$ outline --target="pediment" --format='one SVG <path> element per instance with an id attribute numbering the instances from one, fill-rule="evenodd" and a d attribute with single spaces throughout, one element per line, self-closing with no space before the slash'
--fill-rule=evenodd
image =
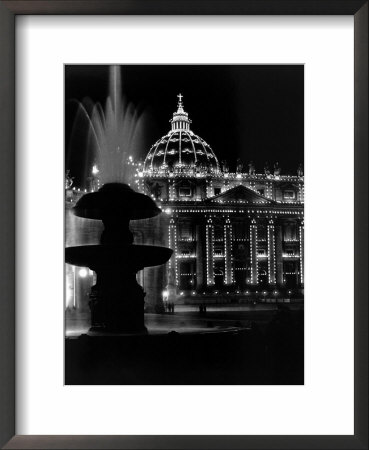
<path id="1" fill-rule="evenodd" d="M 298 186 L 297 184 L 290 181 L 285 182 L 281 183 L 278 185 L 279 189 L 294 189 L 298 188 Z"/>
<path id="2" fill-rule="evenodd" d="M 262 204 L 270 204 L 274 202 L 251 189 L 241 185 L 234 187 L 215 196 L 207 200 L 210 203 L 239 203 Z"/>

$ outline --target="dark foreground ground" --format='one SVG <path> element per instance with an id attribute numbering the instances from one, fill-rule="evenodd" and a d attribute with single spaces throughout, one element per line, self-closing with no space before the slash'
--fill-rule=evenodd
<path id="1" fill-rule="evenodd" d="M 81 385 L 138 385 L 142 384 L 155 385 L 171 385 L 194 384 L 200 385 L 237 384 L 304 384 L 304 332 L 303 305 L 297 308 L 282 305 L 271 309 L 240 311 L 210 311 L 204 316 L 191 312 L 178 312 L 171 316 L 151 318 L 151 322 L 173 322 L 173 329 L 178 331 L 158 332 L 140 336 L 98 335 L 84 334 L 67 338 L 65 344 L 65 383 Z"/>

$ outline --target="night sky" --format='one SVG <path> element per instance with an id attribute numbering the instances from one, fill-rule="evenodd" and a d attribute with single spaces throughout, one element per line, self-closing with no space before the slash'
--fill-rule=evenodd
<path id="1" fill-rule="evenodd" d="M 145 144 L 139 156 L 144 158 L 151 145 L 170 130 L 169 120 L 176 109 L 178 93 L 182 93 L 184 106 L 192 121 L 191 130 L 209 143 L 219 160 L 228 159 L 231 170 L 235 169 L 236 158 L 241 158 L 246 165 L 251 159 L 255 164 L 257 173 L 262 172 L 266 160 L 272 168 L 274 162 L 278 161 L 283 173 L 296 174 L 297 165 L 304 162 L 304 69 L 301 65 L 129 65 L 122 66 L 123 92 L 127 99 L 135 105 L 138 110 L 146 112 Z M 65 127 L 66 169 L 70 169 L 78 184 L 82 166 L 87 157 L 83 148 L 85 137 L 85 130 L 74 127 L 74 137 L 71 139 L 77 108 L 75 100 L 81 101 L 87 96 L 94 102 L 100 102 L 104 105 L 108 94 L 109 66 L 101 65 L 70 65 L 65 67 Z"/>

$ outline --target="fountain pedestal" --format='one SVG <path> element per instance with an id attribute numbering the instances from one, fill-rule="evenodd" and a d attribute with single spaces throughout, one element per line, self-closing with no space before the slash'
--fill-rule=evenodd
<path id="1" fill-rule="evenodd" d="M 145 294 L 142 287 L 137 283 L 136 276 L 137 272 L 145 267 L 160 265 L 168 261 L 172 253 L 171 249 L 164 247 L 132 244 L 133 236 L 129 229 L 129 221 L 133 219 L 140 219 L 153 217 L 161 212 L 150 197 L 135 192 L 126 185 L 117 183 L 105 184 L 97 193 L 86 194 L 77 202 L 74 212 L 77 216 L 102 220 L 105 227 L 100 240 L 100 245 L 91 245 L 66 248 L 66 262 L 78 266 L 88 267 L 95 272 L 97 280 L 90 293 L 91 331 L 95 331 L 123 333 L 143 333 L 147 332 L 144 322 L 144 300 Z"/>
<path id="2" fill-rule="evenodd" d="M 125 267 L 116 267 L 106 266 L 92 269 L 97 273 L 97 283 L 91 288 L 90 300 L 89 304 L 91 312 L 91 331 L 104 331 L 130 333 L 143 333 L 147 331 L 144 322 L 144 300 L 145 294 L 143 289 L 137 282 L 136 277 L 136 273 Z"/>

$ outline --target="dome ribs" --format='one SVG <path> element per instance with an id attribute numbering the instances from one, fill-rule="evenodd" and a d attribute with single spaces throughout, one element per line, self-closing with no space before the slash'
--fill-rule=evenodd
<path id="1" fill-rule="evenodd" d="M 172 136 L 169 136 L 167 141 L 166 144 L 164 152 L 163 165 L 167 164 L 166 163 L 166 158 L 168 147 L 170 141 L 170 137 Z"/>
<path id="2" fill-rule="evenodd" d="M 151 171 L 155 170 L 154 169 L 153 165 L 156 153 L 160 144 L 164 144 L 164 139 L 168 137 L 168 135 L 166 135 L 161 138 L 161 139 L 157 141 L 157 144 L 153 153 L 152 159 L 151 162 Z M 168 140 L 167 142 L 169 142 L 169 137 Z"/>
<path id="3" fill-rule="evenodd" d="M 196 150 L 194 143 L 190 134 L 188 132 L 187 134 L 188 136 L 192 145 L 193 150 L 195 159 L 195 164 L 197 163 L 197 159 Z"/>
<path id="4" fill-rule="evenodd" d="M 160 143 L 162 142 L 163 138 L 162 138 L 158 141 L 157 142 L 155 148 L 152 155 L 151 162 L 151 171 L 153 171 L 153 165 L 155 154 Z"/>
<path id="5" fill-rule="evenodd" d="M 209 160 L 206 148 L 205 147 L 204 142 L 201 138 L 200 141 L 200 142 L 203 148 L 204 152 L 205 155 L 208 162 L 209 164 Z"/>

